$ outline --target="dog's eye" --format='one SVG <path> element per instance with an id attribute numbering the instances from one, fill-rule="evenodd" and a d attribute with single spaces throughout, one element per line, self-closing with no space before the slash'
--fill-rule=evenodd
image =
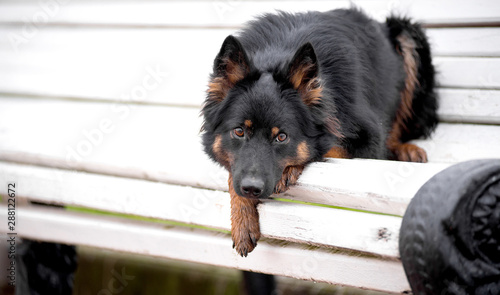
<path id="1" fill-rule="evenodd" d="M 234 134 L 238 137 L 243 137 L 244 135 L 244 130 L 242 128 L 238 127 L 239 128 L 236 128 L 233 130 Z"/>
<path id="2" fill-rule="evenodd" d="M 287 139 L 287 135 L 284 133 L 279 133 L 276 138 L 277 141 L 279 142 L 283 142 Z"/>

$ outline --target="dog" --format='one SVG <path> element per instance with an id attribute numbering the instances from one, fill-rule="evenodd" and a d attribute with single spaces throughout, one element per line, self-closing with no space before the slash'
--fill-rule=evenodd
<path id="1" fill-rule="evenodd" d="M 434 88 L 435 80 L 429 43 L 420 25 L 406 18 L 389 16 L 384 24 L 376 21 L 357 8 L 319 12 L 266 14 L 249 23 L 237 36 L 230 35 L 224 41 L 215 59 L 209 80 L 207 94 L 201 113 L 203 117 L 202 140 L 205 152 L 214 160 L 229 171 L 228 183 L 231 200 L 231 232 L 234 248 L 242 256 L 247 256 L 255 247 L 260 236 L 257 206 L 260 200 L 285 191 L 296 182 L 307 164 L 327 157 L 387 159 L 417 162 L 427 162 L 425 150 L 407 141 L 430 136 L 438 121 L 436 111 L 438 103 Z"/>

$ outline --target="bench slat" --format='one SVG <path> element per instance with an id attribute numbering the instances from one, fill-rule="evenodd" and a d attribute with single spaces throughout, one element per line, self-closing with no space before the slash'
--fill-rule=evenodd
<path id="1" fill-rule="evenodd" d="M 52 169 L 3 163 L 0 162 L 0 175 L 2 179 L 22 179 L 22 186 L 18 190 L 19 197 L 29 196 L 29 199 L 39 202 L 82 207 L 106 211 L 174 221 L 226 230 L 230 230 L 230 221 L 229 194 L 225 192 L 201 189 L 183 186 L 177 186 L 154 182 Z M 262 236 L 301 243 L 338 247 L 395 258 L 399 255 L 397 246 L 401 217 L 388 216 L 301 204 L 268 200 L 259 206 Z M 379 238 L 379 232 L 383 232 L 384 238 Z M 2 193 L 8 193 L 2 187 Z M 325 230 L 325 224 L 330 228 Z"/>
<path id="2" fill-rule="evenodd" d="M 431 46 L 433 56 L 458 56 L 462 57 L 467 56 L 490 56 L 500 57 L 500 28 L 479 28 L 475 27 L 473 28 L 451 28 L 429 29 L 426 30 Z"/>
<path id="3" fill-rule="evenodd" d="M 500 89 L 500 74 L 498 70 L 500 67 L 500 58 L 484 58 L 454 57 L 442 57 L 440 58 L 435 58 L 435 65 L 437 72 L 437 76 L 436 78 L 439 86 L 451 88 L 467 88 L 490 89 Z"/>
<path id="4" fill-rule="evenodd" d="M 300 178 L 297 186 L 293 187 L 285 193 L 274 197 L 297 201 L 369 211 L 402 216 L 409 202 L 418 190 L 428 179 L 448 166 L 447 164 L 422 164 L 386 161 L 368 160 L 348 160 L 332 159 L 322 163 L 313 163 L 309 165 Z M 140 167 L 129 167 L 103 168 L 103 165 L 83 165 L 76 171 L 72 170 L 66 174 L 70 177 L 78 171 L 137 179 L 200 188 L 207 188 L 222 191 L 228 191 L 227 182 L 228 175 L 226 171 L 209 163 L 209 168 L 200 164 L 196 170 L 191 171 L 190 177 L 181 173 L 175 178 L 162 171 L 146 170 Z M 7 153 L 2 154 L 1 158 L 20 163 L 35 163 L 49 167 L 67 168 L 53 160 L 34 156 Z M 165 169 L 172 173 L 177 168 L 170 166 Z M 222 224 L 216 223 L 209 226 L 224 228 Z M 28 196 L 35 197 L 40 193 L 34 192 Z M 13 167 L 11 172 L 21 168 Z M 208 194 L 215 198 L 217 194 Z M 191 222 L 188 218 L 183 222 Z"/>
<path id="5" fill-rule="evenodd" d="M 495 125 L 487 126 L 489 125 L 447 124 L 441 124 L 433 135 L 431 140 L 415 140 L 414 142 L 424 148 L 430 157 L 431 161 L 437 160 L 452 163 L 456 163 L 470 159 L 491 158 L 500 158 L 499 150 L 500 144 L 500 126 Z M 472 155 L 476 152 L 476 156 Z"/>
<path id="6" fill-rule="evenodd" d="M 489 90 L 479 89 L 471 90 L 442 88 L 437 91 L 439 98 L 439 109 L 438 113 L 441 121 L 450 122 L 469 123 L 500 124 L 500 90 Z"/>
<path id="7" fill-rule="evenodd" d="M 437 93 L 439 97 L 439 106 L 438 113 L 441 121 L 445 122 L 464 123 L 500 124 L 500 90 L 482 89 L 437 88 Z M 163 89 L 156 92 L 151 92 L 146 99 L 137 101 L 139 103 L 155 105 L 174 106 L 184 106 L 196 108 L 200 108 L 204 95 L 205 86 L 200 82 L 199 86 L 186 89 L 181 86 L 175 88 L 171 88 L 168 92 L 168 96 L 163 95 Z M 119 102 L 123 96 L 122 103 L 131 104 L 136 102 L 128 93 L 124 91 L 122 96 L 120 95 L 110 99 Z M 48 90 L 41 93 L 35 93 L 36 99 L 45 99 L 46 94 L 59 96 L 66 96 L 54 89 L 55 91 Z M 75 99 L 93 101 L 102 101 L 106 99 L 100 97 L 91 96 L 83 98 L 72 97 Z M 21 97 L 31 90 L 26 90 L 21 90 Z"/>
<path id="8" fill-rule="evenodd" d="M 0 91 L 15 93 L 67 97 L 113 99 L 133 99 L 141 101 L 198 105 L 202 102 L 213 60 L 223 40 L 233 30 L 131 29 L 81 28 L 46 28 L 24 43 L 18 43 L 17 52 L 7 38 L 0 41 Z M 500 50 L 500 28 L 475 29 L 468 34 L 460 34 L 461 29 L 449 29 L 441 35 L 456 36 L 456 40 L 452 38 L 433 38 L 437 48 L 433 51 L 439 75 L 439 84 L 444 87 L 463 88 L 500 89 L 500 80 L 497 69 L 500 68 Z M 7 36 L 21 32 L 22 28 L 0 27 L 0 35 Z M 464 55 L 465 51 L 459 48 L 465 48 L 478 57 L 458 58 L 449 55 Z M 138 90 L 145 82 L 149 87 L 145 93 Z M 463 45 L 457 46 L 448 44 L 473 44 L 471 48 Z M 159 73 L 150 78 L 151 72 Z M 205 50 L 199 51 L 201 45 Z M 458 34 L 450 34 L 458 30 Z M 482 56 L 498 56 L 488 58 Z"/>
<path id="9" fill-rule="evenodd" d="M 2 129 L 0 136 L 0 151 L 30 154 L 66 162 L 70 168 L 83 163 L 121 167 L 142 167 L 148 170 L 162 171 L 170 165 L 176 169 L 174 174 L 192 173 L 193 168 L 202 166 L 209 161 L 202 151 L 199 133 L 202 120 L 198 109 L 160 106 L 124 105 L 113 103 L 81 102 L 58 100 L 45 100 L 25 98 L 1 98 L 0 103 L 0 125 Z M 431 144 L 426 142 L 430 159 L 435 162 L 454 162 L 484 157 L 497 157 L 500 143 L 500 126 L 457 124 L 449 124 L 441 123 L 438 127 Z M 462 152 L 447 155 L 456 148 Z M 187 157 L 179 157 L 179 155 L 190 155 Z"/>
<path id="10" fill-rule="evenodd" d="M 38 55 L 58 53 L 55 57 L 61 54 L 60 59 L 66 59 L 76 62 L 80 65 L 86 64 L 74 57 L 81 54 L 91 56 L 95 60 L 86 60 L 92 62 L 101 62 L 106 65 L 106 56 L 112 62 L 118 63 L 131 58 L 125 66 L 133 66 L 136 59 L 140 59 L 159 62 L 168 60 L 176 54 L 186 55 L 187 51 L 195 52 L 198 56 L 191 56 L 187 62 L 195 61 L 199 58 L 212 62 L 226 36 L 238 33 L 238 29 L 215 28 L 211 29 L 203 28 L 123 28 L 86 26 L 76 27 L 45 27 L 25 36 L 25 28 L 21 25 L 13 25 L 5 26 L 0 24 L 0 34 L 7 37 L 0 40 L 0 44 L 3 49 L 2 55 L 10 53 L 22 54 L 29 53 L 24 58 L 19 60 L 25 64 L 34 66 L 45 62 L 37 59 Z M 500 57 L 500 35 L 500 27 L 485 28 L 480 26 L 472 28 L 430 28 L 425 30 L 430 40 L 433 56 L 439 56 Z M 11 57 L 2 56 L 2 60 L 9 61 Z M 198 50 L 199 46 L 203 46 L 203 51 Z"/>
<path id="11" fill-rule="evenodd" d="M 220 266 L 287 276 L 296 278 L 371 289 L 394 293 L 410 290 L 400 262 L 346 254 L 334 250 L 318 249 L 291 244 L 286 245 L 282 243 L 274 244 L 270 241 L 262 240 L 250 257 L 240 258 L 231 247 L 231 239 L 227 235 L 200 230 L 165 227 L 165 225 L 148 223 L 117 218 L 94 216 L 54 209 L 25 207 L 19 210 L 22 221 L 16 229 L 20 236 L 38 240 L 81 245 L 159 257 L 171 258 Z M 0 218 L 6 220 L 7 207 L 0 205 Z M 0 233 L 6 233 L 6 228 L 2 227 Z"/>
<path id="12" fill-rule="evenodd" d="M 75 0 L 50 9 L 50 17 L 45 21 L 50 23 L 126 25 L 147 26 L 236 26 L 250 19 L 255 15 L 279 9 L 292 12 L 312 10 L 327 11 L 335 8 L 350 7 L 350 1 L 203 1 L 191 1 L 187 2 L 175 1 L 155 1 L 125 2 L 101 1 L 97 10 L 94 3 Z M 494 1 L 483 0 L 473 1 L 461 0 L 457 1 L 449 0 L 434 1 L 430 0 L 419 1 L 411 0 L 396 1 L 386 0 L 376 1 L 356 1 L 356 5 L 362 8 L 381 21 L 392 11 L 412 17 L 429 24 L 495 23 L 500 21 L 498 14 L 500 10 L 500 5 Z M 30 2 L 24 1 L 20 3 L 12 1 L 1 4 L 0 17 L 1 22 L 25 22 L 26 19 L 30 20 L 43 9 L 37 1 Z"/>

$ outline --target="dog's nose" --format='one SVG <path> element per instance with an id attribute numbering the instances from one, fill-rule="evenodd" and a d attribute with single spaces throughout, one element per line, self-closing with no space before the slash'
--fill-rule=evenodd
<path id="1" fill-rule="evenodd" d="M 244 196 L 245 197 L 252 198 L 256 198 L 260 196 L 263 192 L 264 188 L 264 181 L 260 179 L 258 179 L 254 177 L 246 177 L 242 179 L 241 184 L 241 190 Z"/>

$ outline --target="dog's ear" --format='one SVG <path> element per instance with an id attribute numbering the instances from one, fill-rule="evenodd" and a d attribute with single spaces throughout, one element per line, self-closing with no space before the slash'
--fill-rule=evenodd
<path id="1" fill-rule="evenodd" d="M 229 35 L 223 43 L 219 53 L 215 59 L 213 67 L 213 72 L 208 91 L 209 99 L 215 101 L 222 101 L 226 96 L 229 90 L 238 82 L 245 78 L 250 71 L 250 66 L 248 58 L 240 42 L 234 37 L 234 36 Z"/>
<path id="2" fill-rule="evenodd" d="M 308 42 L 301 46 L 297 51 L 291 61 L 288 68 L 288 78 L 294 89 L 296 89 L 300 94 L 304 102 L 307 106 L 318 104 L 321 100 L 321 92 L 322 90 L 320 81 L 318 76 L 319 72 L 319 67 L 316 55 L 312 44 Z"/>

